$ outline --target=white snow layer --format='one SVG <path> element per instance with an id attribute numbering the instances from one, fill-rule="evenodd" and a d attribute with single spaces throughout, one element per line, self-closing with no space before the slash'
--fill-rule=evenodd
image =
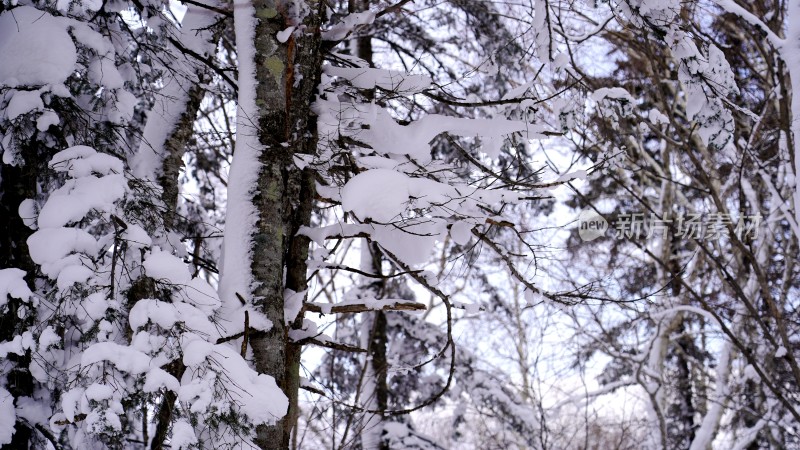
<path id="1" fill-rule="evenodd" d="M 89 255 L 95 255 L 99 250 L 97 241 L 88 233 L 78 228 L 56 228 L 40 229 L 28 238 L 27 243 L 32 260 L 41 266 L 42 272 L 52 279 L 56 279 L 61 271 L 66 267 L 73 264 L 81 264 L 79 256 L 72 253 L 83 253 Z"/>
<path id="2" fill-rule="evenodd" d="M 35 90 L 31 91 L 15 91 L 4 112 L 9 120 L 13 120 L 22 115 L 34 111 L 40 111 L 44 109 L 44 105 L 41 98 L 41 94 L 39 90 Z"/>
<path id="3" fill-rule="evenodd" d="M 120 174 L 101 177 L 89 176 L 67 181 L 62 187 L 52 192 L 47 203 L 42 208 L 39 214 L 38 223 L 39 228 L 49 228 L 60 227 L 83 219 L 90 210 L 110 210 L 115 202 L 123 197 L 126 191 L 124 176 Z"/>
<path id="4" fill-rule="evenodd" d="M 0 387 L 0 445 L 4 445 L 10 443 L 12 439 L 16 417 L 13 396 L 4 388 Z"/>
<path id="5" fill-rule="evenodd" d="M 66 172 L 75 179 L 67 180 L 63 186 L 53 192 L 39 213 L 37 220 L 38 230 L 27 241 L 31 257 L 48 277 L 58 280 L 59 287 L 66 288 L 79 281 L 85 281 L 90 275 L 87 269 L 81 269 L 81 253 L 93 256 L 100 250 L 98 242 L 87 232 L 78 228 L 67 228 L 66 225 L 81 220 L 92 210 L 105 211 L 112 210 L 115 202 L 125 195 L 127 184 L 123 175 L 119 173 L 123 169 L 121 161 L 111 156 L 100 154 L 89 147 L 76 146 L 57 153 L 51 161 L 50 166 L 57 171 Z M 98 178 L 95 174 L 103 175 Z"/>
<path id="6" fill-rule="evenodd" d="M 234 17 L 239 64 L 237 124 L 236 125 L 236 148 L 228 176 L 227 213 L 224 233 L 219 294 L 223 303 L 238 304 L 236 293 L 246 296 L 251 292 L 252 280 L 251 271 L 252 253 L 250 247 L 258 216 L 256 208 L 252 203 L 252 191 L 257 184 L 260 168 L 259 155 L 264 150 L 259 141 L 256 121 L 259 113 L 256 103 L 255 50 L 254 46 L 255 32 L 255 11 L 251 2 L 244 0 L 234 0 Z"/>
<path id="7" fill-rule="evenodd" d="M 118 89 L 122 88 L 124 84 L 124 80 L 114 64 L 113 55 L 111 55 L 111 58 L 105 57 L 98 57 L 91 62 L 88 69 L 88 76 L 90 81 L 110 89 Z"/>
<path id="8" fill-rule="evenodd" d="M 220 299 L 230 314 L 239 313 L 241 306 L 235 295 L 249 296 L 252 289 L 251 265 L 252 261 L 251 242 L 258 215 L 251 199 L 261 167 L 258 156 L 265 150 L 259 141 L 256 121 L 260 111 L 256 105 L 255 30 L 255 11 L 251 2 L 244 0 L 234 0 L 234 21 L 239 65 L 237 122 L 236 127 L 236 147 L 228 178 L 227 213 L 221 266 Z M 241 410 L 256 423 L 273 423 L 288 412 L 288 400 L 271 376 L 255 373 L 229 344 L 213 345 L 214 358 L 223 362 L 226 372 L 231 378 L 232 389 L 240 389 Z M 182 386 L 179 396 L 180 401 L 193 400 L 191 409 L 202 408 L 209 385 L 196 378 L 192 384 Z M 250 312 L 251 323 L 267 321 L 264 316 Z"/>
<path id="9" fill-rule="evenodd" d="M 179 450 L 187 449 L 198 443 L 198 441 L 193 428 L 190 423 L 183 419 L 179 419 L 173 426 L 172 431 L 172 435 L 170 439 L 170 447 Z"/>
<path id="10" fill-rule="evenodd" d="M 7 269 L 0 269 L 0 308 L 7 303 L 9 297 L 21 299 L 27 301 L 33 295 L 24 280 L 25 272 L 22 270 L 14 268 Z"/>
<path id="11" fill-rule="evenodd" d="M 350 68 L 331 66 L 325 66 L 325 73 L 332 76 L 336 76 L 346 78 L 356 87 L 362 89 L 371 89 L 376 87 L 395 92 L 418 92 L 426 89 L 430 87 L 433 81 L 430 77 L 423 75 L 414 75 L 399 71 L 370 68 Z"/>
<path id="12" fill-rule="evenodd" d="M 0 86 L 32 86 L 63 83 L 72 73 L 77 61 L 76 48 L 67 30 L 69 22 L 32 7 L 23 6 L 3 12 L 0 17 Z"/>
<path id="13" fill-rule="evenodd" d="M 417 264 L 425 261 L 436 241 L 444 237 L 449 222 L 455 222 L 451 226 L 451 234 L 458 243 L 467 243 L 471 237 L 471 230 L 473 226 L 484 221 L 478 209 L 478 204 L 492 204 L 504 201 L 515 201 L 519 195 L 509 191 L 477 189 L 466 185 L 456 186 L 420 177 L 414 177 L 390 169 L 372 169 L 358 174 L 346 183 L 341 192 L 342 207 L 346 211 L 352 212 L 361 220 L 371 219 L 379 224 L 392 224 L 387 226 L 369 224 L 355 232 L 367 232 L 384 247 L 407 264 Z M 303 228 L 302 233 L 308 235 L 318 243 L 325 239 L 325 232 L 315 233 Z M 471 217 L 468 222 L 452 221 L 451 217 L 458 214 Z"/>
<path id="14" fill-rule="evenodd" d="M 383 223 L 389 222 L 401 215 L 409 206 L 410 188 L 412 179 L 406 175 L 392 170 L 380 169 L 372 169 L 357 175 L 348 182 L 342 190 L 342 205 L 345 211 L 350 211 L 356 214 L 362 220 L 370 218 Z"/>
<path id="15" fill-rule="evenodd" d="M 359 25 L 371 24 L 375 20 L 376 13 L 371 11 L 364 11 L 366 12 L 351 13 L 341 19 L 341 21 L 332 26 L 330 29 L 322 32 L 322 38 L 325 40 L 334 41 L 338 41 L 343 39 L 350 35 L 355 28 Z"/>

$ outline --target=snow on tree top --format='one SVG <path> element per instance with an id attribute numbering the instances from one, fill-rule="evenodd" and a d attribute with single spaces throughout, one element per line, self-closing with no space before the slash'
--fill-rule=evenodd
<path id="1" fill-rule="evenodd" d="M 31 7 L 24 6 L 0 13 L 0 62 L 0 86 L 31 86 L 62 83 L 72 74 L 77 60 L 76 49 L 71 37 L 66 30 L 68 23 L 45 12 Z"/>

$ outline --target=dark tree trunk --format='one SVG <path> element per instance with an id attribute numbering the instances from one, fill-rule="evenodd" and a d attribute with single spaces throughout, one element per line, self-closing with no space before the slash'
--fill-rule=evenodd
<path id="1" fill-rule="evenodd" d="M 388 408 L 388 402 L 389 392 L 387 380 L 388 368 L 386 351 L 388 342 L 386 313 L 382 311 L 377 311 L 373 313 L 374 315 L 374 320 L 370 345 L 371 364 L 374 372 L 375 380 L 375 391 L 376 409 L 384 413 Z M 389 450 L 388 442 L 381 437 L 378 450 Z"/>
<path id="2" fill-rule="evenodd" d="M 174 128 L 164 144 L 165 155 L 162 165 L 162 172 L 158 180 L 162 190 L 161 199 L 165 207 L 164 221 L 166 229 L 171 229 L 175 227 L 178 217 L 177 213 L 178 199 L 180 187 L 180 170 L 183 166 L 183 158 L 190 140 L 194 132 L 194 123 L 206 90 L 202 87 L 203 77 L 201 76 L 196 85 L 192 86 L 187 94 L 187 99 L 185 108 Z"/>
<path id="3" fill-rule="evenodd" d="M 258 220 L 252 240 L 252 275 L 257 287 L 253 290 L 254 303 L 273 324 L 267 332 L 254 333 L 250 341 L 257 371 L 272 376 L 289 399 L 289 412 L 276 425 L 258 425 L 256 442 L 263 449 L 289 449 L 291 434 L 297 414 L 297 392 L 299 388 L 300 347 L 290 344 L 284 318 L 284 293 L 287 288 L 300 292 L 305 289 L 306 263 L 308 239 L 295 236 L 298 226 L 309 223 L 314 192 L 312 174 L 298 170 L 293 161 L 294 155 L 313 153 L 316 148 L 316 123 L 311 118 L 311 104 L 321 71 L 320 35 L 319 30 L 324 5 L 315 0 L 304 0 L 308 13 L 301 24 L 295 24 L 281 2 L 273 0 L 254 0 L 256 23 L 255 36 L 256 104 L 259 108 L 258 137 L 263 149 L 259 157 L 261 168 L 252 201 L 258 212 Z M 304 26 L 304 31 L 293 34 L 284 42 L 277 41 L 276 35 L 290 26 Z M 302 317 L 298 317 L 294 324 L 302 325 Z"/>
<path id="4" fill-rule="evenodd" d="M 26 199 L 36 198 L 37 183 L 46 167 L 46 157 L 36 157 L 36 144 L 30 144 L 22 148 L 24 163 L 15 167 L 0 162 L 0 240 L 0 269 L 13 268 L 24 270 L 29 287 L 33 285 L 36 267 L 30 256 L 26 242 L 33 231 L 25 225 L 19 213 L 19 206 Z M 8 354 L 7 359 L 16 365 L 7 376 L 5 387 L 15 399 L 32 396 L 34 387 L 33 378 L 29 370 L 31 356 L 29 351 L 24 355 Z M 33 317 L 20 317 L 19 313 L 24 304 L 21 300 L 10 298 L 7 305 L 7 311 L 0 315 L 0 342 L 10 341 L 16 335 L 28 328 L 32 321 Z M 26 421 L 17 420 L 11 442 L 2 446 L 2 450 L 28 449 L 34 435 L 33 430 Z M 30 142 L 36 142 L 34 136 Z"/>

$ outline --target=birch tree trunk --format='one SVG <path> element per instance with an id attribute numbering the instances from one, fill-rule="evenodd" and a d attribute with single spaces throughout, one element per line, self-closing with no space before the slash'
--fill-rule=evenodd
<path id="1" fill-rule="evenodd" d="M 321 72 L 319 25 L 323 6 L 315 0 L 284 2 L 277 0 L 241 0 L 233 2 L 239 65 L 239 99 L 236 146 L 228 182 L 228 212 L 225 233 L 220 292 L 223 302 L 236 302 L 239 296 L 272 325 L 248 330 L 256 371 L 272 376 L 290 400 L 289 413 L 276 424 L 263 424 L 257 427 L 257 444 L 264 449 L 288 448 L 296 414 L 296 401 L 299 384 L 299 348 L 289 342 L 288 329 L 284 320 L 284 295 L 286 288 L 299 292 L 305 289 L 307 238 L 295 237 L 298 226 L 309 222 L 314 194 L 312 174 L 298 170 L 293 163 L 293 155 L 314 152 L 316 145 L 315 121 L 309 119 L 311 100 Z M 295 323 L 302 323 L 302 317 L 298 317 Z"/>

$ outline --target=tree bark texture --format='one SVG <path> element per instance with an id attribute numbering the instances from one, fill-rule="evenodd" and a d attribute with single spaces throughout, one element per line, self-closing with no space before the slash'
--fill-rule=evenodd
<path id="1" fill-rule="evenodd" d="M 180 187 L 180 170 L 183 166 L 183 156 L 185 155 L 187 146 L 194 133 L 194 122 L 206 91 L 203 85 L 203 74 L 198 74 L 199 83 L 191 87 L 186 95 L 186 106 L 178 121 L 164 144 L 164 159 L 162 163 L 162 172 L 158 180 L 162 190 L 161 199 L 165 207 L 164 221 L 166 229 L 174 229 L 178 216 L 177 212 L 178 198 Z"/>
<path id="2" fill-rule="evenodd" d="M 258 110 L 258 138 L 264 149 L 259 157 L 261 167 L 253 201 L 258 213 L 258 220 L 251 245 L 253 253 L 251 271 L 256 286 L 253 292 L 255 304 L 274 325 L 266 332 L 254 334 L 250 341 L 257 371 L 273 377 L 290 400 L 289 413 L 275 425 L 260 425 L 257 429 L 257 444 L 264 449 L 288 448 L 297 413 L 297 392 L 299 388 L 299 366 L 300 348 L 289 342 L 288 329 L 284 321 L 284 291 L 289 289 L 299 292 L 306 289 L 306 264 L 309 239 L 295 236 L 297 229 L 310 221 L 314 184 L 311 172 L 300 171 L 294 164 L 293 155 L 314 153 L 316 146 L 316 123 L 311 118 L 311 103 L 321 73 L 320 32 L 322 6 L 315 0 L 298 1 L 293 4 L 274 0 L 254 0 L 256 23 L 255 33 L 256 103 Z M 293 25 L 297 30 L 284 42 L 280 42 L 275 35 Z M 306 15 L 300 19 L 289 6 L 297 7 Z M 294 324 L 302 324 L 302 317 L 298 317 Z"/>

